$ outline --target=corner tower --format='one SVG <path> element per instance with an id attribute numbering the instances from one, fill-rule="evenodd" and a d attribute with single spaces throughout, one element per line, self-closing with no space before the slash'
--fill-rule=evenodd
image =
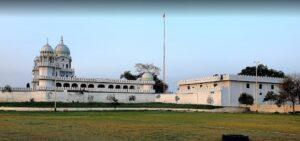
<path id="1" fill-rule="evenodd" d="M 49 45 L 48 40 L 46 44 L 46 45 L 43 46 L 40 51 L 40 55 L 38 59 L 39 60 L 36 65 L 38 69 L 38 87 L 43 88 L 52 88 L 54 85 L 54 81 L 53 79 L 55 66 L 54 61 L 55 59 L 54 52 L 53 48 Z"/>
<path id="2" fill-rule="evenodd" d="M 74 69 L 72 69 L 72 59 L 70 55 L 70 51 L 68 47 L 64 44 L 63 36 L 62 35 L 60 41 L 57 45 L 55 49 L 55 61 L 57 64 L 58 68 L 55 75 L 58 77 L 73 77 L 75 73 L 74 74 Z"/>

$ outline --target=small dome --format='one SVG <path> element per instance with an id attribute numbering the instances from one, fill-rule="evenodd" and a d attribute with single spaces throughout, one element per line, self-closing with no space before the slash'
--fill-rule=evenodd
<path id="1" fill-rule="evenodd" d="M 55 51 L 57 55 L 70 55 L 70 51 L 68 47 L 63 43 L 63 37 L 61 37 L 61 39 L 60 43 L 56 46 Z"/>
<path id="2" fill-rule="evenodd" d="M 142 75 L 141 80 L 146 81 L 153 81 L 154 79 L 152 74 L 148 72 L 146 72 Z"/>
<path id="3" fill-rule="evenodd" d="M 47 44 L 42 47 L 40 51 L 42 53 L 54 53 L 54 51 L 52 47 L 48 44 L 48 41 Z"/>

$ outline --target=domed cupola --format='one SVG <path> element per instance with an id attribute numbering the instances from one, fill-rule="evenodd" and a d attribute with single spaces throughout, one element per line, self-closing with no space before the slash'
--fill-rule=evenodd
<path id="1" fill-rule="evenodd" d="M 55 51 L 55 52 L 58 56 L 62 56 L 60 55 L 65 56 L 63 55 L 69 56 L 70 55 L 70 51 L 68 47 L 64 44 L 63 39 L 63 37 L 61 37 L 61 39 L 60 43 L 56 46 Z"/>
<path id="2" fill-rule="evenodd" d="M 153 76 L 150 72 L 146 72 L 142 75 L 141 80 L 144 81 L 153 81 L 154 80 Z"/>
<path id="3" fill-rule="evenodd" d="M 53 48 L 49 45 L 48 40 L 47 41 L 46 45 L 43 46 L 40 51 L 41 54 L 53 54 L 54 52 Z"/>

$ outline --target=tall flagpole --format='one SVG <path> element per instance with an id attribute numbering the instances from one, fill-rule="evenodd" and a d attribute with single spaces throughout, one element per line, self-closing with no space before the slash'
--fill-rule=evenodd
<path id="1" fill-rule="evenodd" d="M 165 29 L 166 16 L 164 11 L 163 16 L 163 25 L 164 23 L 163 27 L 164 25 L 163 30 L 163 84 L 164 82 L 163 87 L 163 93 L 167 92 L 165 90 L 166 79 L 165 68 L 166 70 L 165 63 L 165 56 L 166 58 L 165 52 L 166 54 L 165 39 L 166 36 Z"/>

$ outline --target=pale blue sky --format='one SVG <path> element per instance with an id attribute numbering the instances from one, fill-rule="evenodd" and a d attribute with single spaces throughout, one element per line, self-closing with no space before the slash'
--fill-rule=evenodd
<path id="1" fill-rule="evenodd" d="M 134 70 L 134 63 L 153 63 L 161 68 L 162 64 L 162 20 L 160 11 L 158 10 L 144 14 L 138 13 L 100 14 L 22 14 L 0 14 L 0 62 L 1 66 L 0 73 L 0 86 L 7 84 L 14 86 L 23 86 L 32 79 L 31 71 L 34 57 L 39 54 L 39 50 L 45 43 L 48 37 L 50 45 L 54 48 L 63 34 L 66 45 L 70 48 L 76 75 L 82 77 L 119 78 L 120 74 L 126 70 Z M 182 14 L 170 11 L 167 15 L 167 79 L 172 91 L 176 89 L 176 84 L 177 80 L 199 77 L 207 75 L 212 75 L 216 73 L 229 73 L 234 74 L 239 72 L 243 68 L 248 65 L 254 65 L 253 61 L 258 60 L 272 68 L 281 70 L 287 73 L 292 73 L 299 72 L 300 65 L 299 61 L 300 43 L 300 14 L 263 14 L 255 13 L 241 14 L 237 13 L 233 14 L 226 14 L 222 13 L 212 14 L 204 14 L 186 13 Z"/>

